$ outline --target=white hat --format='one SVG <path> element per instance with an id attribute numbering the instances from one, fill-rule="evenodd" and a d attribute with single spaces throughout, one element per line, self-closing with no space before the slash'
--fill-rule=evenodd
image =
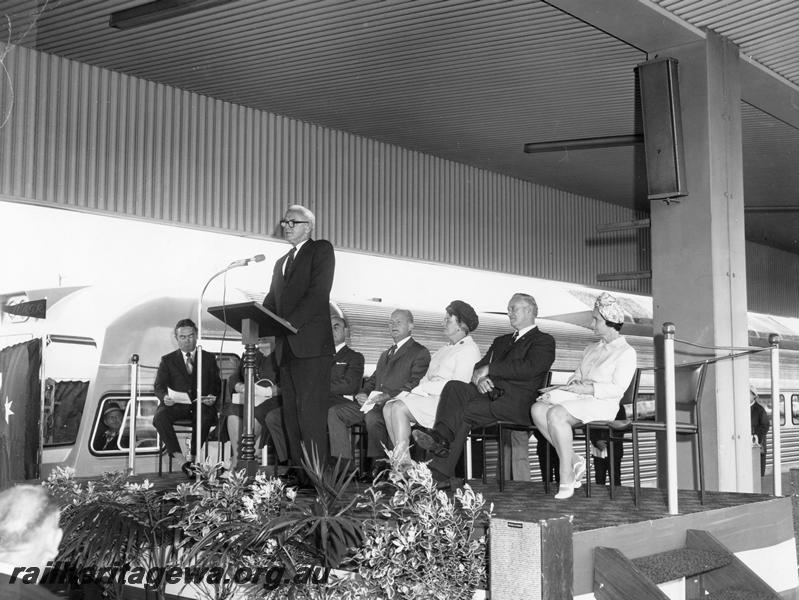
<path id="1" fill-rule="evenodd" d="M 603 318 L 610 322 L 620 324 L 624 323 L 624 312 L 617 300 L 611 294 L 604 292 L 595 300 L 595 307 Z"/>

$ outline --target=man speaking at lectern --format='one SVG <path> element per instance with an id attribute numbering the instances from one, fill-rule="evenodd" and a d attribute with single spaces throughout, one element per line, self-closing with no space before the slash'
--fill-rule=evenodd
<path id="1" fill-rule="evenodd" d="M 333 247 L 327 240 L 311 240 L 316 218 L 311 211 L 301 205 L 291 205 L 280 222 L 285 239 L 292 245 L 291 250 L 276 262 L 269 291 L 263 303 L 264 307 L 286 320 L 297 329 L 297 333 L 276 337 L 276 356 L 278 361 L 283 399 L 283 416 L 291 462 L 295 465 L 301 464 L 303 444 L 310 455 L 314 447 L 323 466 L 327 458 L 327 406 L 334 347 L 330 322 L 329 297 L 334 276 L 335 260 Z M 308 484 L 301 473 L 299 484 Z"/>

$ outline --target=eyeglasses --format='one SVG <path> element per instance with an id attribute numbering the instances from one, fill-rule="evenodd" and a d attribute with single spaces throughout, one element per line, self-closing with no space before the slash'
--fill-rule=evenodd
<path id="1" fill-rule="evenodd" d="M 310 222 L 306 220 L 298 220 L 288 219 L 290 220 L 281 219 L 279 223 L 281 227 L 287 227 L 292 229 L 298 224 L 306 223 L 306 224 Z"/>

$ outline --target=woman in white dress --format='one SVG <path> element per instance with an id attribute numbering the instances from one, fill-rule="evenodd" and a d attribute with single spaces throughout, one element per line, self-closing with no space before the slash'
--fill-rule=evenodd
<path id="1" fill-rule="evenodd" d="M 555 498 L 564 499 L 571 497 L 575 489 L 581 486 L 586 467 L 585 459 L 572 452 L 573 426 L 593 421 L 613 420 L 618 410 L 619 402 L 633 378 L 637 361 L 636 352 L 620 333 L 624 318 L 623 310 L 614 297 L 604 292 L 597 298 L 593 311 L 592 327 L 595 334 L 601 337 L 600 341 L 588 346 L 584 352 L 579 366 L 565 386 L 553 386 L 532 405 L 531 414 L 533 422 L 545 438 L 556 448 L 560 461 L 560 486 Z"/>
<path id="2" fill-rule="evenodd" d="M 427 372 L 416 387 L 409 392 L 403 392 L 385 404 L 383 413 L 389 435 L 397 456 L 407 454 L 412 425 L 416 423 L 427 428 L 433 427 L 437 408 L 441 392 L 448 381 L 455 380 L 466 382 L 470 381 L 475 365 L 481 358 L 479 348 L 469 333 L 477 327 L 479 322 L 477 314 L 469 304 L 456 299 L 446 307 L 446 316 L 444 320 L 444 332 L 450 343 L 439 349 L 432 357 Z"/>

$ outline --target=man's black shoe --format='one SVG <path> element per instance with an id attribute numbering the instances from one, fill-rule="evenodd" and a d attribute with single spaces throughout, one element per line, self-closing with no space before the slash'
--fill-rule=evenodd
<path id="1" fill-rule="evenodd" d="M 279 477 L 286 487 L 293 487 L 299 490 L 311 490 L 315 489 L 308 476 L 302 469 L 290 468 L 287 472 Z"/>
<path id="2" fill-rule="evenodd" d="M 439 490 L 446 491 L 451 490 L 452 486 L 450 481 L 448 480 L 436 480 L 436 489 Z"/>
<path id="3" fill-rule="evenodd" d="M 448 457 L 450 453 L 449 442 L 445 439 L 434 429 L 415 429 L 412 434 L 415 441 L 420 447 L 428 451 L 437 457 L 444 458 Z"/>
<path id="4" fill-rule="evenodd" d="M 188 461 L 183 463 L 181 469 L 188 478 L 189 479 L 195 479 L 196 473 L 194 462 Z"/>

